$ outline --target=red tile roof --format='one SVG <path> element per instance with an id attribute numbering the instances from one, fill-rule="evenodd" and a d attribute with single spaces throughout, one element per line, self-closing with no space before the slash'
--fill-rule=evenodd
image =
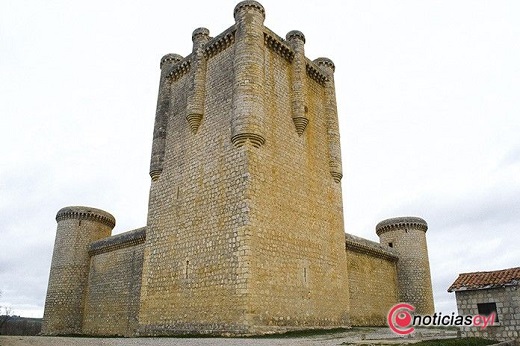
<path id="1" fill-rule="evenodd" d="M 464 273 L 460 274 L 453 284 L 448 288 L 448 292 L 466 290 L 476 290 L 481 289 L 501 287 L 509 285 L 520 285 L 520 267 L 501 270 L 484 272 Z"/>

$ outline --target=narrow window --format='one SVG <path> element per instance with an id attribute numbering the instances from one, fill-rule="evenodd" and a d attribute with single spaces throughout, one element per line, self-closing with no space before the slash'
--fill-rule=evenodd
<path id="1" fill-rule="evenodd" d="M 495 313 L 495 322 L 499 322 L 497 310 L 496 305 L 497 304 L 493 302 L 491 303 L 479 303 L 477 304 L 478 312 L 480 315 L 488 316 L 493 313 Z"/>
<path id="2" fill-rule="evenodd" d="M 186 261 L 185 270 L 185 279 L 188 279 L 189 277 L 189 260 Z"/>
<path id="3" fill-rule="evenodd" d="M 307 268 L 302 268 L 304 269 L 303 274 L 304 279 L 304 283 L 307 283 Z"/>

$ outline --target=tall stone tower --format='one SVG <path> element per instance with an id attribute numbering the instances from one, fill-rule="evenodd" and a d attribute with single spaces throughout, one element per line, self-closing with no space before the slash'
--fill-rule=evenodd
<path id="1" fill-rule="evenodd" d="M 110 236 L 115 224 L 115 218 L 110 214 L 102 210 L 88 207 L 74 206 L 63 208 L 56 214 L 57 228 L 47 293 L 42 328 L 42 334 L 82 334 L 84 300 L 86 292 L 90 267 L 90 257 L 88 253 L 89 246 L 93 241 Z"/>
<path id="2" fill-rule="evenodd" d="M 141 291 L 139 322 L 139 335 L 162 335 L 199 333 L 236 335 L 302 329 L 348 326 L 349 300 L 340 180 L 342 176 L 339 134 L 334 85 L 334 64 L 327 57 L 309 61 L 304 52 L 305 37 L 300 31 L 290 31 L 284 40 L 264 26 L 265 10 L 257 1 L 242 1 L 234 9 L 235 24 L 216 37 L 210 37 L 208 29 L 200 28 L 193 32 L 193 50 L 187 57 L 169 53 L 161 61 L 161 74 L 150 171 L 151 185 Z"/>
<path id="3" fill-rule="evenodd" d="M 426 221 L 421 218 L 415 217 L 398 217 L 381 221 L 376 227 L 376 232 L 380 239 L 380 244 L 394 248 L 399 257 L 397 264 L 397 274 L 399 298 L 401 302 L 409 303 L 415 307 L 417 314 L 434 314 L 434 304 L 426 237 L 426 232 L 428 228 Z"/>

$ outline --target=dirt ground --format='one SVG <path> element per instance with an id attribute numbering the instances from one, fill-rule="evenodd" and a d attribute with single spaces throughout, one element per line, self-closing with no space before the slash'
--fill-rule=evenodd
<path id="1" fill-rule="evenodd" d="M 419 329 L 410 337 L 399 337 L 395 335 L 387 328 L 354 328 L 347 331 L 301 336 L 283 336 L 264 338 L 103 338 L 57 337 L 21 336 L 0 336 L 0 346 L 168 346 L 229 346 L 285 346 L 289 345 L 308 346 L 323 346 L 350 345 L 360 343 L 378 345 L 387 344 L 403 345 L 429 339 L 452 338 L 456 337 L 456 331 L 443 329 Z"/>

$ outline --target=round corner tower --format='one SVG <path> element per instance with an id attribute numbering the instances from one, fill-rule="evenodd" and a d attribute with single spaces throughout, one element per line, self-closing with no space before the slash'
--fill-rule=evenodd
<path id="1" fill-rule="evenodd" d="M 102 210 L 83 206 L 72 206 L 60 209 L 56 216 L 57 228 L 46 299 L 42 329 L 42 334 L 50 335 L 77 334 L 82 333 L 82 327 L 84 298 L 88 280 L 90 261 L 88 250 L 91 242 L 110 236 L 115 224 L 115 218 L 110 214 Z"/>
<path id="2" fill-rule="evenodd" d="M 384 220 L 377 224 L 375 233 L 379 236 L 381 244 L 393 248 L 397 253 L 399 257 L 397 264 L 397 276 L 399 296 L 400 301 L 412 304 L 416 309 L 417 314 L 434 314 L 434 303 L 426 237 L 426 233 L 428 226 L 424 219 L 417 217 L 398 217 Z"/>

